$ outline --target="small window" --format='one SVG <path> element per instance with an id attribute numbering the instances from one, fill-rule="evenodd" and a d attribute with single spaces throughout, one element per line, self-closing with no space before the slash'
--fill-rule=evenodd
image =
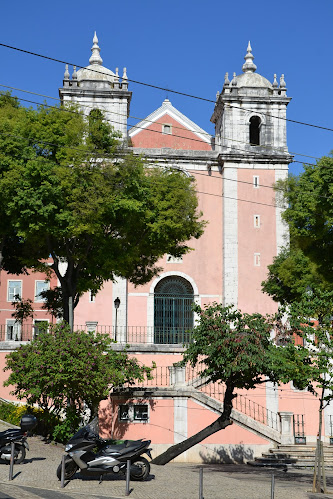
<path id="1" fill-rule="evenodd" d="M 127 405 L 120 405 L 119 408 L 119 417 L 120 421 L 129 421 L 129 406 Z"/>
<path id="2" fill-rule="evenodd" d="M 253 187 L 255 188 L 259 188 L 259 176 L 253 176 Z"/>
<path id="3" fill-rule="evenodd" d="M 119 405 L 119 420 L 126 422 L 148 422 L 149 417 L 148 416 L 148 404 L 135 404 L 131 405 Z"/>
<path id="4" fill-rule="evenodd" d="M 89 293 L 89 301 L 90 303 L 94 303 L 95 302 L 95 298 L 96 294 L 94 291 L 90 290 Z"/>
<path id="5" fill-rule="evenodd" d="M 172 134 L 172 125 L 170 124 L 163 124 L 162 127 L 162 133 L 165 134 Z"/>
<path id="6" fill-rule="evenodd" d="M 134 408 L 134 420 L 137 421 L 148 421 L 148 406 L 145 404 L 141 405 L 135 405 Z"/>
<path id="7" fill-rule="evenodd" d="M 256 146 L 260 145 L 260 129 L 261 121 L 259 117 L 257 116 L 253 116 L 250 118 L 249 133 L 250 144 Z"/>
<path id="8" fill-rule="evenodd" d="M 260 228 L 260 215 L 254 215 L 254 227 L 256 228 Z"/>
<path id="9" fill-rule="evenodd" d="M 8 282 L 8 288 L 7 301 L 12 302 L 17 300 L 17 297 L 21 298 L 22 294 L 22 281 L 16 280 L 11 280 L 9 281 Z"/>
<path id="10" fill-rule="evenodd" d="M 254 266 L 260 266 L 260 253 L 255 253 L 254 256 Z"/>
<path id="11" fill-rule="evenodd" d="M 35 283 L 35 302 L 43 302 L 46 300 L 41 295 L 42 292 L 47 291 L 50 289 L 50 284 L 48 281 L 36 280 Z"/>

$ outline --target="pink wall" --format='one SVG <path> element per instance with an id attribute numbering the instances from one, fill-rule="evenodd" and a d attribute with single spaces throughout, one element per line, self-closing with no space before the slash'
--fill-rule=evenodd
<path id="1" fill-rule="evenodd" d="M 211 150 L 211 144 L 203 141 L 194 133 L 190 131 L 173 118 L 167 114 L 165 115 L 136 134 L 132 139 L 133 147 L 142 148 L 167 148 L 189 150 Z M 172 124 L 172 134 L 162 134 L 162 124 Z"/>
<path id="2" fill-rule="evenodd" d="M 46 275 L 41 272 L 36 272 L 29 270 L 29 275 L 16 275 L 7 273 L 4 271 L 0 271 L 0 325 L 5 324 L 7 319 L 13 319 L 11 315 L 14 309 L 10 301 L 7 300 L 8 285 L 8 281 L 22 281 L 21 289 L 22 291 L 21 295 L 23 299 L 30 299 L 33 301 L 32 306 L 34 310 L 34 319 L 40 320 L 49 319 L 49 322 L 54 322 L 54 320 L 46 311 L 42 309 L 42 302 L 35 301 L 35 286 L 36 281 L 43 281 L 46 279 Z M 57 280 L 54 274 L 50 280 L 50 286 L 51 288 L 57 285 Z M 33 319 L 29 318 L 26 322 L 28 324 L 33 324 Z"/>
<path id="3" fill-rule="evenodd" d="M 245 429 L 235 423 L 203 440 L 202 444 L 266 444 L 267 441 L 255 434 Z M 212 412 L 204 408 L 194 401 L 188 400 L 188 436 L 195 434 L 213 422 L 218 418 L 218 414 Z"/>
<path id="4" fill-rule="evenodd" d="M 244 312 L 274 313 L 277 307 L 270 297 L 261 293 L 261 282 L 267 277 L 267 267 L 272 261 L 277 251 L 275 209 L 275 198 L 273 189 L 263 186 L 272 186 L 275 181 L 275 170 L 238 169 L 238 199 L 246 201 L 239 201 L 238 208 L 238 261 L 239 279 L 238 286 L 239 296 L 238 307 Z M 254 215 L 260 215 L 260 228 L 254 228 Z M 260 253 L 260 266 L 254 266 L 254 253 Z M 253 188 L 253 176 L 259 176 L 259 188 Z"/>

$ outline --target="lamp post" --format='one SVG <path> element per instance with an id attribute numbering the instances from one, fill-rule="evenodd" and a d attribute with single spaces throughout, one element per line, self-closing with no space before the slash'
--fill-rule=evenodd
<path id="1" fill-rule="evenodd" d="M 118 309 L 120 305 L 120 300 L 118 296 L 114 301 L 115 313 L 115 341 L 117 341 L 117 315 Z"/>

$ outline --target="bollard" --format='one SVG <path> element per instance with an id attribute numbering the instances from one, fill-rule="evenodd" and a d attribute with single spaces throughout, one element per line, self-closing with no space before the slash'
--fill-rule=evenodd
<path id="1" fill-rule="evenodd" d="M 271 486 L 271 499 L 274 499 L 275 491 L 275 478 L 274 473 L 272 473 Z"/>
<path id="2" fill-rule="evenodd" d="M 129 496 L 130 492 L 130 473 L 131 461 L 129 460 L 127 460 L 126 477 L 126 490 L 125 495 L 128 496 Z"/>
<path id="3" fill-rule="evenodd" d="M 64 483 L 65 479 L 64 481 L 65 473 L 65 455 L 62 456 L 61 469 L 61 488 L 64 488 Z"/>
<path id="4" fill-rule="evenodd" d="M 15 446 L 14 442 L 11 442 L 11 453 L 10 462 L 9 475 L 9 479 L 10 481 L 13 480 L 13 474 L 14 456 Z"/>
<path id="5" fill-rule="evenodd" d="M 203 469 L 201 466 L 199 469 L 199 499 L 204 499 L 203 494 Z"/>

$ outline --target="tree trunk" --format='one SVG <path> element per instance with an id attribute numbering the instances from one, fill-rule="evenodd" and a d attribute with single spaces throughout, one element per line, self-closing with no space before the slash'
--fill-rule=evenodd
<path id="1" fill-rule="evenodd" d="M 320 400 L 319 415 L 319 426 L 317 440 L 316 453 L 314 470 L 313 485 L 312 491 L 320 493 L 322 492 L 326 492 L 326 480 L 324 480 L 324 488 L 322 488 L 322 481 L 324 473 L 323 466 L 324 468 L 323 450 L 322 441 L 321 443 L 322 435 L 322 423 L 323 415 L 324 393 L 325 388 L 322 388 L 322 392 Z"/>
<path id="2" fill-rule="evenodd" d="M 223 405 L 224 409 L 220 417 L 211 424 L 189 438 L 179 443 L 172 446 L 163 453 L 158 456 L 151 461 L 153 464 L 160 465 L 165 465 L 173 459 L 211 435 L 223 429 L 232 424 L 230 417 L 232 409 L 232 401 L 235 396 L 233 393 L 234 387 L 227 385 Z"/>

